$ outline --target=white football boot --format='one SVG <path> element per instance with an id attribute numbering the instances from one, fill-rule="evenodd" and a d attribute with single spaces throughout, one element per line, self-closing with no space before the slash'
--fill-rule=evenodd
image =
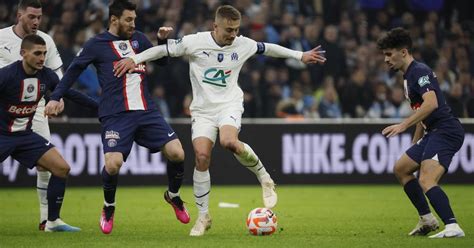
<path id="1" fill-rule="evenodd" d="M 269 175 L 268 177 L 262 177 L 261 183 L 262 189 L 263 202 L 265 207 L 270 209 L 274 207 L 277 203 L 277 195 L 275 191 L 275 184 L 273 180 L 272 180 Z"/>
<path id="2" fill-rule="evenodd" d="M 416 226 L 408 235 L 413 236 L 424 236 L 428 234 L 429 232 L 437 230 L 439 228 L 439 224 L 437 220 L 433 215 L 433 214 L 430 213 L 423 216 L 420 216 L 420 219 Z"/>
<path id="3" fill-rule="evenodd" d="M 208 212 L 207 214 L 203 215 L 199 215 L 199 216 L 196 221 L 194 226 L 193 227 L 190 232 L 190 236 L 200 236 L 204 235 L 205 232 L 211 228 L 212 220 Z"/>
<path id="4" fill-rule="evenodd" d="M 429 236 L 429 238 L 449 238 L 464 237 L 465 235 L 464 231 L 463 231 L 457 223 L 451 223 L 453 224 L 448 224 L 446 225 L 444 230 L 436 234 Z"/>

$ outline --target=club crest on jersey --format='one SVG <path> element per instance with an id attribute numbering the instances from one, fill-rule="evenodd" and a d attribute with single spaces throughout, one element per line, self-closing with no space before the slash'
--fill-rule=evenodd
<path id="1" fill-rule="evenodd" d="M 133 49 L 138 49 L 139 48 L 139 44 L 137 40 L 133 40 L 131 43 Z"/>
<path id="2" fill-rule="evenodd" d="M 107 143 L 109 147 L 115 147 L 117 145 L 117 141 L 114 139 L 109 139 Z"/>
<path id="3" fill-rule="evenodd" d="M 235 52 L 234 51 L 231 55 L 231 61 L 237 61 L 238 59 L 238 54 Z"/>
<path id="4" fill-rule="evenodd" d="M 424 76 L 423 76 L 418 79 L 418 83 L 420 87 L 423 87 L 425 85 L 430 84 L 429 77 L 428 75 Z"/>
<path id="5" fill-rule="evenodd" d="M 221 53 L 219 53 L 217 57 L 218 62 L 222 62 L 224 58 L 224 55 Z"/>
<path id="6" fill-rule="evenodd" d="M 34 91 L 35 87 L 31 84 L 30 83 L 27 87 L 27 91 L 28 93 L 32 93 Z"/>
<path id="7" fill-rule="evenodd" d="M 125 42 L 121 42 L 119 45 L 119 49 L 123 51 L 127 50 L 127 44 Z"/>

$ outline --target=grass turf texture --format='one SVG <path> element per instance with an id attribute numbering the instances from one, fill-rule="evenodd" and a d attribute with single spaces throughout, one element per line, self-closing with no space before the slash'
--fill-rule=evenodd
<path id="1" fill-rule="evenodd" d="M 37 196 L 34 189 L 0 189 L 0 247 L 173 247 L 378 247 L 474 247 L 474 196 L 474 185 L 448 185 L 443 187 L 450 198 L 457 218 L 466 234 L 465 238 L 432 240 L 425 237 L 410 237 L 406 235 L 417 223 L 417 214 L 400 186 L 392 185 L 388 186 L 372 185 L 351 185 L 331 186 L 319 185 L 317 186 L 278 186 L 279 202 L 274 210 L 278 218 L 278 231 L 272 236 L 251 236 L 246 229 L 245 222 L 247 215 L 253 208 L 262 206 L 260 187 L 242 186 L 213 186 L 211 193 L 210 213 L 213 218 L 213 226 L 204 237 L 190 237 L 189 232 L 197 216 L 191 187 L 184 187 L 181 192 L 191 214 L 191 223 L 184 225 L 178 222 L 171 208 L 162 198 L 165 187 L 119 187 L 117 195 L 117 207 L 114 230 L 110 235 L 101 234 L 98 223 L 103 200 L 101 188 L 68 188 L 62 211 L 62 218 L 68 223 L 82 228 L 81 233 L 44 233 L 37 230 L 38 218 L 38 209 Z M 217 206 L 220 201 L 240 204 L 239 208 L 221 208 Z"/>

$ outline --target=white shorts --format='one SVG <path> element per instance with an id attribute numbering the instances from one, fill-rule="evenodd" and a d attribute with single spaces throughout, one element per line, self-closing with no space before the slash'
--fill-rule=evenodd
<path id="1" fill-rule="evenodd" d="M 213 114 L 206 114 L 192 113 L 192 140 L 198 137 L 206 137 L 215 143 L 220 126 L 221 127 L 225 125 L 235 126 L 240 132 L 241 124 L 241 120 L 243 111 L 239 108 L 225 108 Z"/>
<path id="2" fill-rule="evenodd" d="M 33 118 L 32 125 L 32 130 L 44 138 L 49 141 L 51 140 L 49 126 L 48 122 L 48 118 L 44 116 L 45 106 L 45 100 L 43 97 L 39 102 L 37 107 L 36 112 Z"/>

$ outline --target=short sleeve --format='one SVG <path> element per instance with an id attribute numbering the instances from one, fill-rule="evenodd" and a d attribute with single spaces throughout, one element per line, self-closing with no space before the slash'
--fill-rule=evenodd
<path id="1" fill-rule="evenodd" d="M 244 36 L 241 36 L 240 42 L 242 43 L 238 44 L 244 47 L 243 51 L 244 50 L 246 52 L 246 56 L 244 57 L 248 58 L 258 53 L 258 54 L 263 53 L 265 50 L 265 46 L 263 43 L 259 42 L 257 42 L 254 40 Z"/>
<path id="2" fill-rule="evenodd" d="M 63 63 L 58 50 L 54 42 L 51 37 L 48 36 L 46 39 L 47 45 L 47 51 L 45 63 L 45 66 L 53 70 L 56 70 L 62 67 Z"/>
<path id="3" fill-rule="evenodd" d="M 168 39 L 167 46 L 167 48 L 169 56 L 174 57 L 179 57 L 185 55 L 189 53 L 189 44 L 191 44 L 193 39 L 191 35 L 190 35 L 177 39 Z"/>
<path id="4" fill-rule="evenodd" d="M 435 90 L 435 85 L 434 85 L 436 82 L 434 78 L 433 72 L 427 68 L 421 68 L 415 72 L 413 76 L 413 80 L 415 80 L 414 89 L 420 96 L 429 91 Z"/>

